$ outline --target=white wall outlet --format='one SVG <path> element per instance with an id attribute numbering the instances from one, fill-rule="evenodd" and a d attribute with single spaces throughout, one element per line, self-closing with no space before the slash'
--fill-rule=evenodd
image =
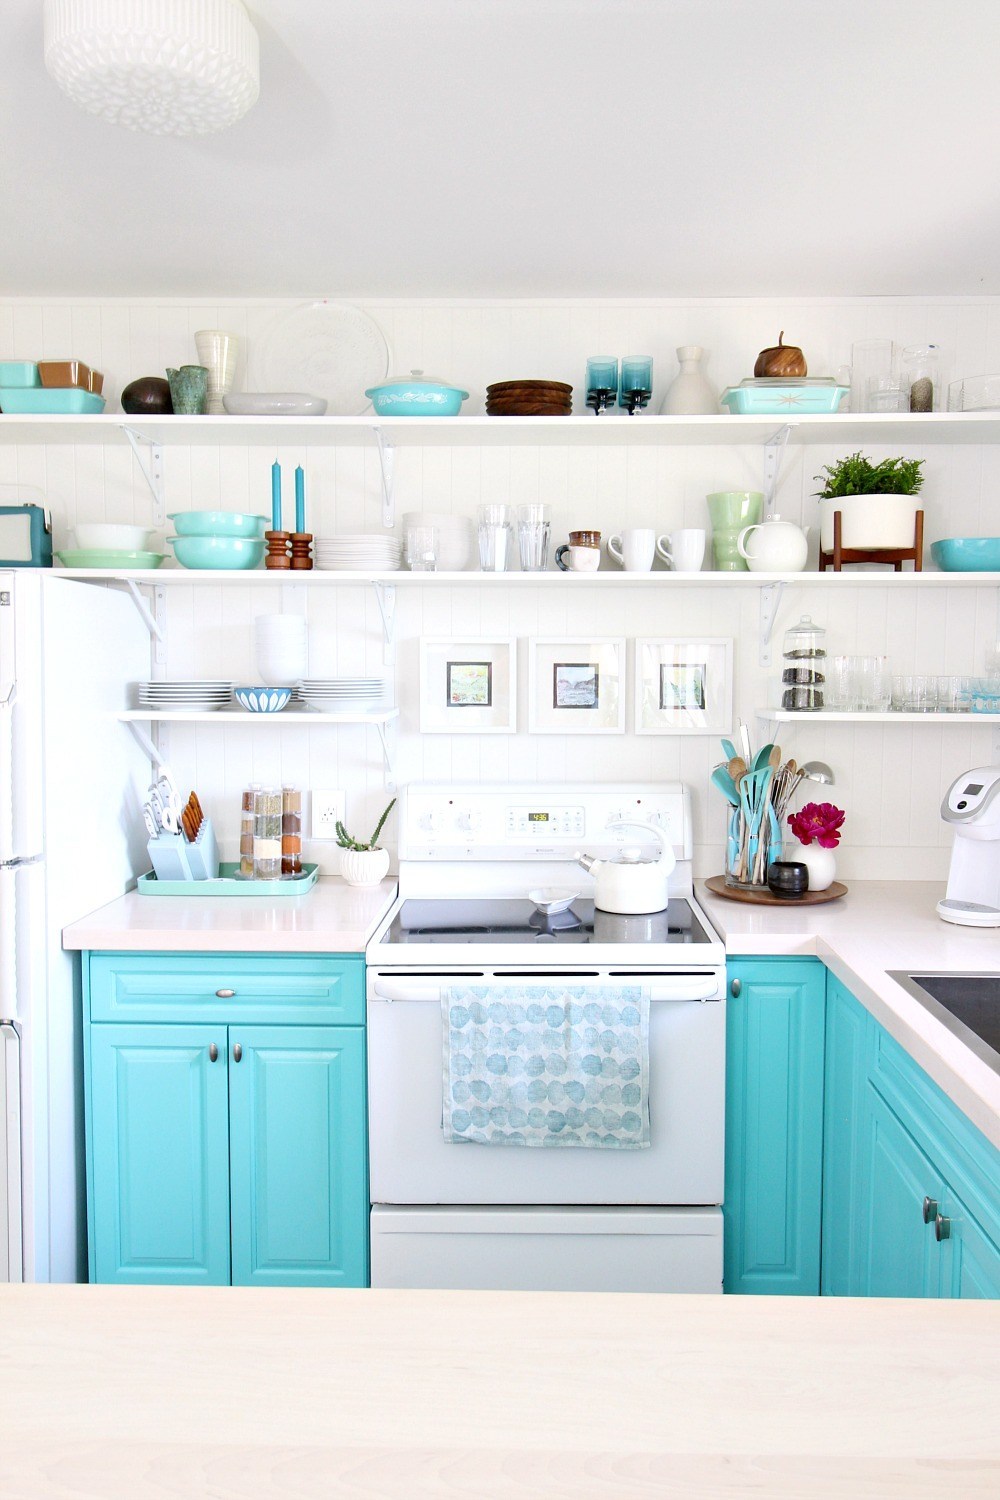
<path id="1" fill-rule="evenodd" d="M 342 789 L 335 790 L 313 790 L 311 794 L 311 814 L 310 837 L 315 840 L 336 840 L 336 823 L 346 819 L 346 792 Z"/>

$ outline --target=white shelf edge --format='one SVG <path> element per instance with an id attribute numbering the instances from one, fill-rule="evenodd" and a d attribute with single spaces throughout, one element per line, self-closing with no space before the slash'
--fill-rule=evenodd
<path id="1" fill-rule="evenodd" d="M 816 711 L 794 711 L 774 709 L 762 709 L 757 711 L 758 718 L 780 723 L 885 723 L 918 724 L 931 722 L 944 723 L 959 723 L 988 725 L 1000 722 L 1000 714 L 975 713 L 965 711 L 955 712 L 943 711 L 921 712 L 873 711 L 868 712 Z"/>
<path id="2" fill-rule="evenodd" d="M 723 572 L 673 573 L 665 570 L 646 573 L 602 571 L 592 574 L 563 573 L 555 570 L 536 573 L 489 573 L 474 571 L 426 573 L 392 572 L 341 572 L 329 570 L 207 570 L 172 568 L 149 570 L 52 569 L 51 576 L 92 583 L 123 582 L 156 586 L 226 584 L 260 587 L 291 584 L 318 587 L 368 586 L 374 583 L 425 588 L 471 586 L 530 588 L 553 583 L 570 588 L 653 587 L 664 589 L 699 587 L 744 589 L 776 584 L 814 588 L 855 587 L 975 587 L 1000 586 L 1000 572 L 868 572 L 727 573 Z"/>
<path id="3" fill-rule="evenodd" d="M 296 709 L 270 713 L 255 713 L 245 710 L 222 710 L 192 713 L 148 710 L 128 710 L 115 713 L 113 717 L 120 722 L 162 722 L 182 724 L 237 724 L 250 726 L 279 724 L 309 727 L 326 724 L 363 724 L 384 725 L 398 718 L 399 710 L 395 709 L 353 714 L 335 714 Z"/>

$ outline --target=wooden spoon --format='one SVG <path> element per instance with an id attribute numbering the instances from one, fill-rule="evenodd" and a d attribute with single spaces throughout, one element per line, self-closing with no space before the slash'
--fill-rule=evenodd
<path id="1" fill-rule="evenodd" d="M 747 764 L 744 758 L 740 756 L 735 756 L 728 762 L 727 767 L 729 773 L 733 780 L 734 784 L 738 785 L 739 779 L 743 776 L 747 774 L 748 769 Z"/>

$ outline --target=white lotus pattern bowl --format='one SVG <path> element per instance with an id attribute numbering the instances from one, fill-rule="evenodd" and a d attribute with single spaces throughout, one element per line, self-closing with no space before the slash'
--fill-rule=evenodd
<path id="1" fill-rule="evenodd" d="M 248 687 L 236 687 L 234 691 L 236 699 L 243 708 L 251 712 L 260 713 L 272 713 L 282 711 L 290 701 L 291 689 L 286 687 L 250 686 Z"/>

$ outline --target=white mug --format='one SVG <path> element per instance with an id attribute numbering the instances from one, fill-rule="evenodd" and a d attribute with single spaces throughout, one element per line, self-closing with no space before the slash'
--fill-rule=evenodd
<path id="1" fill-rule="evenodd" d="M 655 552 L 655 531 L 651 528 L 638 528 L 627 530 L 609 537 L 607 545 L 610 556 L 623 567 L 626 572 L 645 572 L 652 568 Z"/>
<path id="2" fill-rule="evenodd" d="M 662 536 L 657 540 L 656 551 L 674 572 L 696 572 L 701 570 L 707 544 L 707 532 L 703 529 L 690 528 L 677 530 L 673 533 Z"/>
<path id="3" fill-rule="evenodd" d="M 595 547 L 564 544 L 555 550 L 555 560 L 558 568 L 563 571 L 596 572 L 600 564 L 600 547 Z M 569 562 L 564 560 L 568 553 Z"/>

